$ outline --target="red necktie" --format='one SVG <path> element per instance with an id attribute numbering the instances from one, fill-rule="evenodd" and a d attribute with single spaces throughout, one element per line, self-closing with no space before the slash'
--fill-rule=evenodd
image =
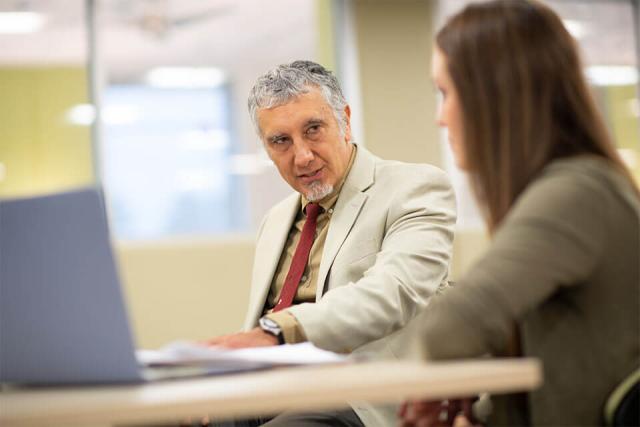
<path id="1" fill-rule="evenodd" d="M 305 209 L 307 219 L 306 220 L 287 275 L 281 293 L 280 298 L 273 311 L 276 312 L 291 306 L 302 276 L 307 264 L 310 251 L 314 240 L 317 222 L 317 217 L 321 208 L 317 203 L 308 203 Z"/>

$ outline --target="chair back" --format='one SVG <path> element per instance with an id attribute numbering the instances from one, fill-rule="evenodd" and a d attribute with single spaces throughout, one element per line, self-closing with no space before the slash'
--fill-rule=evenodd
<path id="1" fill-rule="evenodd" d="M 640 367 L 634 371 L 616 387 L 607 400 L 604 411 L 605 425 L 612 427 L 640 426 Z"/>

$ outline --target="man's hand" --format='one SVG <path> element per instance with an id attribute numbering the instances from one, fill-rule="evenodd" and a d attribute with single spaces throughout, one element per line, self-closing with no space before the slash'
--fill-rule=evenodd
<path id="1" fill-rule="evenodd" d="M 400 418 L 399 426 L 404 427 L 475 427 L 481 425 L 473 418 L 471 407 L 475 399 L 466 399 L 435 401 L 413 401 L 405 402 L 401 407 L 398 414 Z"/>
<path id="2" fill-rule="evenodd" d="M 257 327 L 249 331 L 226 335 L 212 338 L 201 342 L 203 345 L 230 348 L 238 348 L 257 347 L 278 345 L 278 338 Z"/>

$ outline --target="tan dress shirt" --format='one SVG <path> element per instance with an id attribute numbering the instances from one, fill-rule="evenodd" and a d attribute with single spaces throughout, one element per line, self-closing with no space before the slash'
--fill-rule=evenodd
<path id="1" fill-rule="evenodd" d="M 264 313 L 279 325 L 283 333 L 285 343 L 297 343 L 307 341 L 305 334 L 295 318 L 286 309 L 273 314 L 273 309 L 278 301 L 296 249 L 299 241 L 306 218 L 304 211 L 309 201 L 302 195 L 301 200 L 301 207 L 292 226 L 274 276 L 266 302 Z M 347 169 L 341 181 L 333 193 L 318 202 L 323 209 L 318 218 L 314 240 L 306 267 L 294 298 L 293 305 L 307 302 L 311 303 L 315 302 L 317 286 L 317 280 L 325 242 L 334 206 L 339 196 L 341 189 L 355 159 L 356 145 L 352 145 L 353 148 Z"/>

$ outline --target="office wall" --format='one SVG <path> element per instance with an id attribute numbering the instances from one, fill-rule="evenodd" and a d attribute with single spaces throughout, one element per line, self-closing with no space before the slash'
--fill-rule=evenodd
<path id="1" fill-rule="evenodd" d="M 69 124 L 65 115 L 72 106 L 87 103 L 86 76 L 84 67 L 0 67 L 0 115 L 2 124 L 0 128 L 0 161 L 6 169 L 4 179 L 0 179 L 0 197 L 45 193 L 85 185 L 93 181 L 90 135 L 88 128 Z"/>
<path id="2" fill-rule="evenodd" d="M 433 36 L 432 17 L 435 2 L 416 0 L 358 0 L 353 3 L 358 47 L 364 122 L 365 145 L 380 157 L 411 162 L 424 162 L 442 166 L 438 129 L 435 123 L 435 94 L 430 79 L 432 43 Z"/>
<path id="3" fill-rule="evenodd" d="M 638 184 L 640 185 L 640 122 L 638 118 L 640 115 L 640 105 L 632 105 L 637 95 L 635 85 L 622 85 L 620 86 L 611 86 L 603 88 L 606 105 L 610 110 L 607 116 L 610 120 L 609 127 L 616 144 L 620 149 Z"/>
<path id="4" fill-rule="evenodd" d="M 248 295 L 254 244 L 251 237 L 229 238 L 229 239 L 156 243 L 152 245 L 136 244 L 117 244 L 117 251 L 121 275 L 124 281 L 130 316 L 139 347 L 153 348 L 177 339 L 202 339 L 239 330 L 243 322 Z"/>

